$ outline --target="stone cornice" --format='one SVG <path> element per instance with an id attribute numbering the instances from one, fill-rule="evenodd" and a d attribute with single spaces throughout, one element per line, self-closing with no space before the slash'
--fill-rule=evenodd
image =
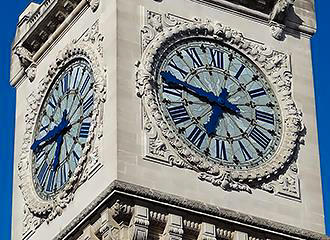
<path id="1" fill-rule="evenodd" d="M 76 17 L 80 14 L 85 7 L 89 6 L 94 13 L 97 10 L 99 5 L 99 0 L 46 0 L 35 10 L 31 7 L 31 12 L 23 13 L 17 27 L 16 35 L 12 45 L 12 65 L 15 65 L 15 71 L 11 71 L 10 85 L 15 86 L 21 81 L 29 66 L 38 60 L 49 47 L 67 27 L 72 21 Z M 28 53 L 30 64 L 25 64 L 27 56 L 19 53 Z M 18 67 L 20 62 L 21 68 Z M 15 57 L 15 53 L 19 58 Z M 17 51 L 18 48 L 21 51 Z"/>
<path id="2" fill-rule="evenodd" d="M 299 23 L 291 21 L 292 20 L 285 21 L 288 14 L 287 8 L 291 8 L 295 0 L 271 0 L 265 1 L 251 0 L 253 1 L 241 0 L 242 1 L 236 0 L 232 1 L 226 0 L 190 0 L 196 2 L 218 8 L 222 8 L 237 12 L 256 19 L 265 23 L 266 24 L 274 25 L 274 23 L 281 24 L 284 29 L 285 25 L 288 28 L 300 32 L 305 35 L 312 36 L 316 31 L 316 27 L 312 26 L 303 25 L 303 23 Z M 283 3 L 285 7 L 282 13 L 281 21 L 277 21 L 277 19 L 272 19 L 278 10 L 277 6 Z M 302 9 L 305 11 L 310 11 L 314 12 L 314 9 L 303 9 L 301 5 L 302 0 L 297 0 L 297 7 Z M 258 3 L 258 4 L 254 5 L 251 3 Z M 262 6 L 265 6 L 265 9 L 262 9 Z M 258 5 L 260 7 L 254 7 Z M 313 1 L 309 0 L 307 1 Z"/>
<path id="3" fill-rule="evenodd" d="M 129 183 L 116 180 L 110 184 L 107 188 L 68 225 L 53 239 L 70 239 L 70 236 L 84 224 L 88 217 L 96 214 L 101 210 L 102 206 L 108 205 L 119 197 L 130 199 L 131 201 L 135 201 L 149 203 L 153 206 L 160 205 L 169 209 L 185 211 L 191 214 L 217 219 L 239 227 L 247 227 L 256 232 L 260 231 L 282 237 L 292 239 L 328 239 L 325 235 L 296 227 L 242 213 L 197 201 L 162 192 L 152 189 Z"/>

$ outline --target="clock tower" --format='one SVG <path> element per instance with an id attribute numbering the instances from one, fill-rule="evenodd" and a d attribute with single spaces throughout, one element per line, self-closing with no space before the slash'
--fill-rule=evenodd
<path id="1" fill-rule="evenodd" d="M 325 239 L 324 221 L 310 42 L 316 28 L 313 0 L 228 1 L 224 0 L 64 0 L 45 0 L 41 4 L 31 3 L 19 18 L 16 35 L 12 45 L 11 84 L 17 91 L 13 194 L 12 239 L 128 240 L 179 239 L 199 240 L 315 239 Z"/>

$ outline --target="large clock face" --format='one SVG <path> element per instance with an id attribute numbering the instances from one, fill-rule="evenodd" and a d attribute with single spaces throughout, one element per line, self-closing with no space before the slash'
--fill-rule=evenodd
<path id="1" fill-rule="evenodd" d="M 200 155 L 229 169 L 250 169 L 268 161 L 274 155 L 281 141 L 282 127 L 280 108 L 276 97 L 265 76 L 253 62 L 236 50 L 219 42 L 205 38 L 192 38 L 177 42 L 167 49 L 163 55 L 157 67 L 158 99 L 162 111 L 173 130 L 188 146 Z"/>
<path id="2" fill-rule="evenodd" d="M 41 198 L 46 199 L 50 198 L 63 188 L 76 168 L 81 157 L 90 129 L 94 95 L 94 78 L 89 64 L 85 60 L 79 59 L 67 66 L 56 79 L 47 94 L 42 105 L 37 121 L 34 136 L 34 140 L 31 146 L 32 154 L 32 167 L 34 184 L 38 194 Z"/>

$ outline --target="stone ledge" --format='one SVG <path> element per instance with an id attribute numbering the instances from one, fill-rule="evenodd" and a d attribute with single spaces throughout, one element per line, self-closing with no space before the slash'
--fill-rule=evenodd
<path id="1" fill-rule="evenodd" d="M 265 219 L 211 205 L 170 194 L 161 192 L 156 190 L 116 180 L 110 184 L 107 188 L 66 227 L 54 239 L 67 239 L 75 230 L 79 228 L 88 217 L 98 212 L 105 202 L 114 200 L 115 196 L 123 196 L 127 198 L 161 205 L 175 209 L 182 210 L 198 215 L 209 217 L 211 216 L 216 219 L 230 222 L 233 224 L 246 227 L 257 232 L 263 231 L 263 232 L 292 239 L 316 239 L 314 240 L 329 239 L 325 235 L 307 230 Z"/>

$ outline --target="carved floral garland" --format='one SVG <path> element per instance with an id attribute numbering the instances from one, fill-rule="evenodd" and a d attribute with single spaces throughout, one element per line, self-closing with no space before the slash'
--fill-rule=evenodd
<path id="1" fill-rule="evenodd" d="M 106 99 L 106 71 L 103 65 L 100 55 L 93 45 L 88 41 L 83 41 L 78 43 L 74 42 L 70 44 L 62 51 L 58 55 L 55 62 L 49 67 L 47 76 L 40 81 L 38 88 L 28 99 L 28 108 L 25 116 L 26 128 L 20 159 L 18 166 L 18 173 L 20 182 L 19 186 L 23 194 L 25 202 L 30 212 L 35 216 L 46 219 L 50 221 L 62 213 L 63 210 L 73 198 L 76 190 L 83 182 L 87 180 L 86 169 L 87 162 L 89 161 L 89 153 L 93 151 L 95 140 L 101 136 L 102 120 L 103 103 Z M 82 155 L 74 172 L 70 178 L 64 189 L 59 192 L 54 199 L 47 201 L 40 198 L 35 191 L 32 177 L 31 154 L 30 147 L 33 141 L 33 135 L 34 129 L 43 100 L 47 93 L 49 88 L 57 75 L 66 64 L 77 58 L 84 58 L 89 62 L 93 71 L 95 82 L 94 88 L 95 94 L 90 132 L 85 146 L 83 150 Z"/>
<path id="2" fill-rule="evenodd" d="M 199 179 L 207 181 L 226 190 L 233 190 L 251 192 L 251 183 L 255 183 L 270 177 L 291 162 L 297 147 L 299 137 L 303 128 L 301 112 L 297 109 L 292 96 L 292 90 L 291 86 L 292 75 L 290 71 L 290 60 L 288 55 L 273 50 L 266 46 L 249 41 L 243 37 L 242 33 L 236 31 L 217 22 L 196 20 L 192 22 L 182 22 L 158 32 L 145 48 L 141 60 L 137 66 L 136 78 L 137 90 L 137 95 L 142 98 L 143 105 L 146 113 L 147 125 L 146 130 L 150 132 L 151 125 L 160 137 L 160 140 L 166 144 L 167 148 L 174 149 L 175 154 L 168 156 L 169 160 L 172 164 L 183 168 L 192 169 L 199 174 Z M 168 123 L 161 111 L 160 104 L 157 99 L 157 93 L 155 87 L 156 76 L 155 75 L 157 63 L 166 49 L 176 42 L 194 36 L 198 36 L 217 40 L 229 45 L 249 57 L 263 71 L 274 88 L 274 91 L 279 101 L 283 119 L 282 139 L 280 144 L 272 159 L 260 166 L 246 170 L 228 170 L 218 164 L 209 161 L 203 156 L 186 146 L 183 140 L 179 137 Z"/>

